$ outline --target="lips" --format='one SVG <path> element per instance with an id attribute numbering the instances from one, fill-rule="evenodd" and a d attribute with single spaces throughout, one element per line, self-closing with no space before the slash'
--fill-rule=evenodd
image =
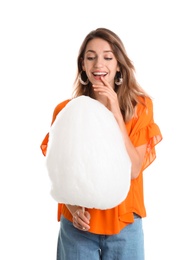
<path id="1" fill-rule="evenodd" d="M 103 77 L 107 75 L 107 73 L 105 72 L 93 72 L 92 74 L 97 77 L 102 77 L 103 75 Z"/>

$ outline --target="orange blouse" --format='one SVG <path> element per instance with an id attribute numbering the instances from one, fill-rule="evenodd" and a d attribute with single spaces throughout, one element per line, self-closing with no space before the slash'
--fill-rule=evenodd
<path id="1" fill-rule="evenodd" d="M 146 98 L 145 101 L 146 106 L 140 103 L 137 105 L 136 114 L 130 121 L 126 123 L 126 128 L 130 139 L 134 146 L 137 147 L 147 143 L 147 148 L 145 157 L 142 169 L 139 175 L 136 179 L 131 180 L 130 190 L 125 200 L 119 205 L 111 209 L 104 210 L 92 209 L 87 209 L 91 215 L 90 224 L 90 228 L 89 232 L 97 234 L 102 234 L 107 235 L 116 234 L 120 232 L 120 230 L 130 223 L 133 223 L 134 220 L 133 213 L 135 213 L 142 217 L 146 217 L 146 212 L 144 203 L 143 184 L 143 170 L 147 167 L 153 162 L 156 157 L 155 146 L 157 144 L 162 140 L 162 136 L 158 125 L 154 123 L 153 114 L 153 104 L 151 98 Z M 60 221 L 61 213 L 68 220 L 72 221 L 72 215 L 64 204 L 58 203 L 58 221 Z M 55 108 L 53 113 L 52 124 L 55 120 L 58 114 L 66 105 L 71 99 L 60 102 Z M 42 151 L 43 155 L 46 155 L 48 141 L 49 137 L 49 133 L 47 133 L 45 137 L 40 146 Z"/>

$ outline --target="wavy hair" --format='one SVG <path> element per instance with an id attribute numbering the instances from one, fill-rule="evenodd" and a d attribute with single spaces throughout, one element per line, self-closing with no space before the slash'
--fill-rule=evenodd
<path id="1" fill-rule="evenodd" d="M 129 58 L 126 51 L 123 43 L 119 37 L 115 33 L 108 29 L 104 28 L 98 28 L 90 32 L 85 38 L 80 48 L 79 53 L 77 59 L 77 71 L 76 78 L 74 84 L 73 98 L 78 96 L 85 95 L 93 98 L 92 86 L 90 82 L 86 85 L 81 84 L 80 79 L 79 81 L 79 76 L 82 70 L 82 62 L 84 58 L 86 47 L 89 41 L 96 38 L 100 38 L 108 42 L 118 63 L 121 73 L 123 77 L 123 81 L 121 85 L 115 85 L 115 89 L 114 89 L 117 94 L 119 104 L 123 117 L 126 122 L 131 119 L 135 112 L 136 105 L 140 102 L 144 103 L 144 97 L 148 96 L 147 94 L 141 87 L 138 83 L 135 77 L 135 70 L 134 66 L 132 62 Z"/>

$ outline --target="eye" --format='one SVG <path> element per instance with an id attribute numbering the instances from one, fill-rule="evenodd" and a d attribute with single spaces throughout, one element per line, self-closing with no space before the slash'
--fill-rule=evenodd
<path id="1" fill-rule="evenodd" d="M 114 58 L 105 57 L 105 60 L 112 60 Z"/>
<path id="2" fill-rule="evenodd" d="M 94 60 L 96 58 L 94 57 L 90 56 L 92 57 L 88 57 L 85 59 L 90 60 Z"/>

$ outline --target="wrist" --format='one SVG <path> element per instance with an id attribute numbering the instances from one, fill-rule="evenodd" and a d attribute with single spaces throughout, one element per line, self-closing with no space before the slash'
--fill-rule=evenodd
<path id="1" fill-rule="evenodd" d="M 79 210 L 83 210 L 83 208 L 79 206 L 71 205 L 66 204 L 66 206 L 71 214 L 73 216 L 75 213 L 76 212 Z"/>

